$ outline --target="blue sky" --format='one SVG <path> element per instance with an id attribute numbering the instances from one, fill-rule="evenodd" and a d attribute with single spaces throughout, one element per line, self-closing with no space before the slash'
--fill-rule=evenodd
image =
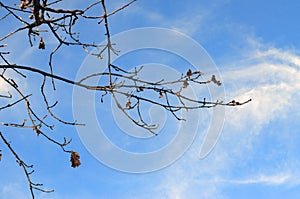
<path id="1" fill-rule="evenodd" d="M 34 164 L 36 170 L 33 181 L 44 183 L 45 188 L 54 188 L 55 192 L 51 194 L 44 194 L 36 192 L 37 198 L 52 198 L 56 199 L 69 198 L 146 198 L 176 198 L 183 199 L 204 198 L 210 199 L 261 198 L 298 198 L 300 191 L 300 155 L 300 137 L 299 133 L 300 113 L 299 101 L 300 97 L 300 28 L 298 24 L 300 4 L 297 0 L 283 1 L 262 1 L 254 0 L 250 1 L 226 0 L 198 1 L 194 0 L 180 1 L 139 0 L 125 10 L 109 19 L 112 35 L 134 28 L 155 27 L 174 29 L 192 38 L 204 47 L 216 64 L 224 86 L 226 98 L 244 100 L 252 98 L 252 102 L 240 107 L 227 107 L 222 133 L 213 151 L 205 159 L 199 159 L 199 152 L 208 128 L 212 110 L 201 111 L 201 116 L 205 118 L 200 124 L 194 142 L 184 155 L 172 165 L 158 171 L 142 174 L 134 174 L 117 171 L 104 165 L 91 155 L 81 141 L 75 128 L 56 125 L 56 136 L 61 139 L 61 133 L 73 138 L 71 148 L 81 153 L 82 165 L 75 170 L 70 167 L 68 155 L 62 153 L 60 149 L 29 131 L 1 127 L 1 132 L 5 133 L 12 144 L 27 162 Z M 4 155 L 0 163 L 0 198 L 30 198 L 26 180 L 21 170 L 1 144 Z M 48 70 L 47 59 L 40 56 L 44 52 L 28 46 L 22 39 L 16 37 L 8 48 L 18 47 L 18 52 L 11 56 L 16 62 L 37 65 L 41 65 L 41 69 Z M 75 51 L 63 48 L 64 54 L 56 57 L 54 64 L 69 63 L 55 67 L 55 72 L 74 79 L 78 69 L 86 56 L 82 51 Z M 61 88 L 52 94 L 54 99 L 58 98 L 61 102 L 57 113 L 68 120 L 72 120 L 72 86 L 56 83 Z M 146 52 L 145 58 L 141 52 L 134 61 L 126 57 L 120 60 L 124 65 L 149 63 L 152 57 L 163 64 L 170 64 L 175 70 L 184 71 L 189 67 L 178 66 L 184 61 L 171 62 L 169 56 L 159 57 L 157 53 Z M 151 150 L 156 142 L 146 141 L 143 147 L 129 147 L 133 141 L 128 136 L 122 137 L 122 133 L 113 122 L 104 127 L 116 133 L 108 136 L 121 146 L 129 150 Z M 32 92 L 39 88 L 40 79 L 29 75 L 29 80 L 22 86 Z M 96 106 L 99 118 L 104 115 L 111 117 L 110 103 Z M 1 111 L 0 115 L 17 121 L 23 118 L 22 113 L 7 112 Z M 104 35 L 91 35 L 87 27 L 82 34 L 83 38 L 90 36 L 101 42 Z M 112 10 L 127 2 L 123 1 L 109 1 L 108 8 Z M 55 46 L 55 42 L 48 38 L 46 52 L 50 52 Z M 175 121 L 168 117 L 168 122 L 165 130 L 172 130 Z M 163 134 L 157 143 L 158 146 L 166 142 L 169 134 Z M 36 96 L 32 100 L 37 103 L 33 106 L 39 109 L 40 98 Z M 1 89 L 5 90 L 5 84 L 0 81 Z M 3 22 L 2 27 L 11 22 Z M 32 59 L 39 55 L 39 59 Z"/>

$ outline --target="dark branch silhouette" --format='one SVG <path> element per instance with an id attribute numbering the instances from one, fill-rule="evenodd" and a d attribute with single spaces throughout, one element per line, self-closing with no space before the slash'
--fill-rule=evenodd
<path id="1" fill-rule="evenodd" d="M 53 111 L 54 107 L 59 106 L 57 101 L 50 105 L 46 91 L 47 81 L 51 81 L 51 90 L 56 90 L 56 82 L 60 81 L 66 84 L 84 88 L 88 90 L 93 90 L 102 94 L 101 103 L 108 92 L 117 106 L 134 124 L 154 135 L 159 135 L 156 131 L 158 125 L 146 122 L 140 106 L 145 103 L 161 106 L 178 120 L 185 120 L 177 112 L 183 110 L 206 108 L 211 108 L 217 106 L 239 106 L 252 101 L 239 102 L 231 99 L 227 102 L 219 101 L 211 101 L 194 99 L 184 95 L 182 91 L 191 84 L 214 84 L 219 87 L 222 83 L 213 75 L 205 80 L 204 74 L 200 71 L 193 71 L 188 68 L 186 73 L 171 81 L 149 81 L 139 78 L 139 74 L 143 69 L 143 65 L 132 71 L 127 71 L 121 66 L 114 65 L 111 61 L 111 53 L 119 54 L 113 46 L 110 33 L 109 18 L 126 8 L 137 0 L 133 0 L 108 13 L 105 0 L 98 0 L 80 9 L 67 9 L 60 5 L 64 0 L 23 0 L 5 2 L 0 1 L 1 16 L 0 23 L 9 20 L 16 25 L 14 30 L 5 32 L 5 27 L 2 26 L 4 35 L 0 36 L 0 77 L 8 87 L 7 93 L 0 93 L 0 98 L 5 98 L 12 101 L 0 107 L 0 111 L 11 109 L 23 103 L 23 110 L 27 116 L 19 123 L 12 123 L 1 117 L 0 125 L 20 129 L 32 129 L 36 134 L 57 145 L 66 153 L 70 154 L 71 167 L 76 168 L 81 164 L 79 152 L 67 149 L 72 140 L 64 137 L 62 142 L 55 140 L 50 133 L 55 129 L 53 124 L 45 121 L 47 116 L 64 125 L 84 125 L 84 121 L 65 121 Z M 81 47 L 83 52 L 101 58 L 107 55 L 106 72 L 90 74 L 77 81 L 54 73 L 55 65 L 53 61 L 63 46 L 68 47 Z M 42 66 L 15 63 L 7 57 L 11 52 L 5 49 L 10 45 L 9 39 L 21 32 L 26 32 L 29 45 L 34 48 L 34 41 L 39 40 L 37 48 L 43 50 L 47 48 L 47 43 L 44 35 L 51 36 L 59 43 L 49 54 L 49 62 L 44 64 L 49 68 L 49 72 L 42 70 Z M 32 107 L 31 95 L 22 90 L 14 79 L 15 75 L 19 75 L 22 81 L 27 81 L 27 73 L 35 74 L 42 79 L 40 86 L 40 94 L 43 100 L 43 107 L 48 114 L 40 115 L 37 110 Z M 73 30 L 79 21 L 90 21 L 105 28 L 103 34 L 106 38 L 106 44 L 102 46 L 92 41 L 84 41 L 80 38 L 80 34 Z M 33 165 L 27 165 L 13 148 L 13 141 L 8 141 L 5 137 L 5 133 L 1 129 L 0 136 L 5 145 L 13 155 L 23 170 L 27 179 L 32 198 L 34 198 L 34 190 L 45 192 L 54 192 L 44 189 L 42 184 L 33 183 L 31 177 L 33 171 Z M 97 84 L 93 85 L 86 83 L 88 79 L 99 76 L 107 77 L 108 81 L 104 85 Z M 98 15 L 92 15 L 90 11 L 96 7 L 99 11 Z M 120 102 L 118 95 L 123 96 L 127 99 L 125 104 Z M 133 117 L 129 113 L 130 109 L 136 111 L 138 117 Z M 91 48 L 98 48 L 100 53 L 92 53 Z M 171 85 L 176 85 L 178 89 L 176 90 L 167 87 Z M 0 160 L 5 156 L 0 149 Z M 152 98 L 144 92 L 153 92 Z M 131 92 L 125 92 L 122 88 L 131 89 Z M 180 102 L 175 104 L 173 98 Z M 193 106 L 187 104 L 192 101 Z M 60 63 L 63 65 L 68 63 Z"/>

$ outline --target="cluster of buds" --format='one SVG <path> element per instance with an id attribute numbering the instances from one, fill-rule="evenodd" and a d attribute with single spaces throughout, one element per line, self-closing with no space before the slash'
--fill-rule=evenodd
<path id="1" fill-rule="evenodd" d="M 237 105 L 241 105 L 240 102 L 233 100 L 229 103 L 232 105 L 236 106 Z"/>
<path id="2" fill-rule="evenodd" d="M 216 79 L 215 75 L 212 75 L 211 81 L 213 82 L 219 86 L 221 86 L 221 82 L 220 81 Z"/>

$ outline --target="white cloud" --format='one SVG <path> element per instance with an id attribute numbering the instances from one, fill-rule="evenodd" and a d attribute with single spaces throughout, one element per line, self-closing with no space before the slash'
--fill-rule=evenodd
<path id="1" fill-rule="evenodd" d="M 256 177 L 247 179 L 237 180 L 220 180 L 221 183 L 225 183 L 242 184 L 258 184 L 275 185 L 279 185 L 286 184 L 291 179 L 291 175 L 286 173 L 281 173 L 283 174 L 279 174 L 268 176 L 264 175 L 260 175 Z"/>
<path id="2" fill-rule="evenodd" d="M 0 95 L 8 96 L 7 95 L 7 93 L 9 90 L 6 82 L 1 78 L 0 81 Z"/>
<path id="3" fill-rule="evenodd" d="M 256 172 L 251 171 L 252 175 L 244 179 L 237 179 L 235 175 L 236 163 L 248 161 L 249 156 L 259 155 L 260 153 L 254 144 L 259 134 L 268 133 L 264 130 L 272 120 L 277 120 L 288 119 L 291 112 L 299 112 L 299 105 L 293 103 L 300 100 L 300 85 L 299 81 L 300 77 L 300 57 L 290 52 L 272 48 L 267 50 L 254 52 L 249 60 L 239 67 L 225 71 L 222 74 L 228 96 L 226 98 L 243 101 L 252 98 L 252 102 L 240 107 L 230 107 L 226 108 L 225 128 L 220 140 L 211 154 L 205 160 L 200 160 L 195 157 L 200 147 L 199 139 L 196 140 L 191 150 L 176 164 L 169 168 L 166 172 L 161 184 L 158 185 L 160 192 L 165 193 L 165 198 L 227 198 L 222 192 L 222 185 L 227 184 L 258 184 L 273 186 L 294 186 L 299 184 L 299 172 L 297 172 L 297 157 L 291 156 L 281 162 L 276 162 L 275 166 L 269 165 Z M 244 175 L 249 173 L 249 167 L 241 171 Z M 272 174 L 266 172 L 269 167 L 272 169 Z M 282 139 L 282 143 L 290 141 Z M 274 161 L 278 161 L 273 154 Z M 284 147 L 290 147 L 288 143 Z"/>
<path id="4" fill-rule="evenodd" d="M 271 58 L 283 61 L 286 63 L 289 63 L 297 66 L 300 67 L 300 60 L 299 56 L 298 56 L 294 54 L 290 51 L 285 51 L 277 49 L 273 47 L 265 51 L 259 51 L 254 53 L 254 58 Z"/>
<path id="5" fill-rule="evenodd" d="M 262 125 L 275 118 L 282 117 L 292 108 L 294 109 L 297 105 L 292 102 L 296 101 L 295 97 L 299 97 L 300 85 L 299 78 L 300 80 L 300 57 L 287 51 L 284 51 L 273 48 L 262 51 L 253 52 L 253 57 L 250 61 L 249 59 L 250 65 L 243 63 L 248 67 L 241 67 L 223 73 L 223 78 L 226 86 L 228 97 L 243 101 L 253 97 L 252 102 L 244 106 L 227 110 L 227 122 L 232 125 L 247 128 L 251 125 L 257 132 Z"/>

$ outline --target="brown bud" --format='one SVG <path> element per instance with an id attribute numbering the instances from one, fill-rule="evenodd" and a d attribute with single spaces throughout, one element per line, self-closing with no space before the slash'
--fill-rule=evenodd
<path id="1" fill-rule="evenodd" d="M 212 75 L 211 80 L 213 82 L 219 86 L 222 84 L 221 82 L 216 79 L 215 75 Z"/>
<path id="2" fill-rule="evenodd" d="M 192 76 L 193 73 L 192 72 L 190 68 L 189 70 L 188 70 L 186 75 L 189 77 Z"/>
<path id="3" fill-rule="evenodd" d="M 25 9 L 27 5 L 27 4 L 26 0 L 21 0 L 21 7 L 20 5 L 21 9 Z"/>
<path id="4" fill-rule="evenodd" d="M 211 81 L 216 82 L 217 81 L 215 75 L 213 75 L 212 74 Z"/>
<path id="5" fill-rule="evenodd" d="M 71 156 L 70 160 L 72 165 L 70 165 L 74 168 L 75 168 L 81 165 L 81 163 L 79 159 L 80 159 L 80 156 L 78 152 L 71 151 L 73 152 L 71 152 Z"/>
<path id="6" fill-rule="evenodd" d="M 234 100 L 232 100 L 231 103 L 233 105 L 239 105 L 240 103 Z"/>

